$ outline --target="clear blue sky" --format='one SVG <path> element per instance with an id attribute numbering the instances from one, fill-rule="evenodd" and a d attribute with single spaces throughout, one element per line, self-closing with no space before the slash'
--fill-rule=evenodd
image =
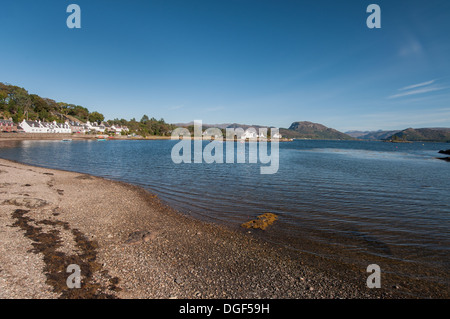
<path id="1" fill-rule="evenodd" d="M 61 101 L 81 105 L 104 114 L 106 118 L 140 118 L 144 114 L 175 123 L 201 119 L 205 123 L 227 123 L 232 122 L 287 127 L 294 121 L 313 121 L 344 131 L 350 130 L 401 129 L 408 127 L 450 127 L 450 1 L 378 0 L 315 1 L 213 0 L 108 1 L 92 0 L 48 1 L 1 0 L 0 29 L 2 34 L 0 81 L 24 87 L 31 93 Z M 381 29 L 368 29 L 366 8 L 371 2 L 381 6 Z M 81 7 L 81 29 L 68 29 L 66 8 L 73 2 Z"/>

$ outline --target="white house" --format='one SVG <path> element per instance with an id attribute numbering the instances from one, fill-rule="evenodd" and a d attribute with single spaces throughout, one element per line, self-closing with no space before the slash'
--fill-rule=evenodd
<path id="1" fill-rule="evenodd" d="M 20 125 L 25 132 L 28 133 L 47 133 L 48 131 L 48 129 L 43 126 L 40 121 L 29 121 L 23 120 L 20 124 Z"/>
<path id="2" fill-rule="evenodd" d="M 47 127 L 49 131 L 47 132 L 52 133 L 71 133 L 71 129 L 69 124 L 68 122 L 62 123 L 58 123 L 55 121 L 54 121 L 50 123 L 46 122 L 44 122 L 44 126 L 46 126 Z"/>

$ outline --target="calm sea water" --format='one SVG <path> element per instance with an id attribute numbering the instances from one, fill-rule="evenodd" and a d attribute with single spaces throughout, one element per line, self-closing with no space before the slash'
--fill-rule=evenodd
<path id="1" fill-rule="evenodd" d="M 278 174 L 260 175 L 260 164 L 174 164 L 170 156 L 172 147 L 178 142 L 164 140 L 160 141 L 74 141 L 70 142 L 52 141 L 21 141 L 0 143 L 0 157 L 34 165 L 82 172 L 139 185 L 154 192 L 171 205 L 183 212 L 211 222 L 222 223 L 238 229 L 240 224 L 266 211 L 278 214 L 281 218 L 268 230 L 259 234 L 265 239 L 281 245 L 331 258 L 340 258 L 366 266 L 372 261 L 391 264 L 392 271 L 407 276 L 417 276 L 417 269 L 424 269 L 419 275 L 428 280 L 448 283 L 450 264 L 450 163 L 436 159 L 439 149 L 450 149 L 450 144 L 432 143 L 399 144 L 378 142 L 346 141 L 318 141 L 308 140 L 280 143 L 280 161 Z"/>

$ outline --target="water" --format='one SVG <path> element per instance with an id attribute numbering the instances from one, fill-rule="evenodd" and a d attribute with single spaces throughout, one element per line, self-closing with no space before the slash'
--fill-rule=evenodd
<path id="1" fill-rule="evenodd" d="M 157 141 L 74 141 L 70 142 L 52 141 L 21 141 L 0 143 L 0 157 L 34 165 L 82 172 L 139 185 L 159 195 L 161 199 L 183 212 L 211 222 L 223 224 L 239 229 L 239 225 L 264 212 L 279 214 L 279 220 L 265 232 L 254 232 L 266 240 L 305 252 L 367 266 L 371 263 L 380 263 L 392 272 L 402 276 L 419 277 L 426 281 L 449 284 L 450 252 L 450 163 L 436 159 L 439 150 L 450 148 L 450 144 L 434 143 L 395 143 L 348 141 L 318 141 L 308 140 L 280 143 L 280 161 L 278 173 L 271 175 L 260 175 L 260 164 L 174 164 L 170 156 L 172 147 L 177 141 Z"/>

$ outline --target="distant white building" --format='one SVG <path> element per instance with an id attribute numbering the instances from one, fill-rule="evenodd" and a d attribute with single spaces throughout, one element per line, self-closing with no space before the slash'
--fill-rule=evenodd
<path id="1" fill-rule="evenodd" d="M 282 137 L 282 135 L 278 133 L 275 133 L 272 137 L 272 138 L 281 139 Z"/>
<path id="2" fill-rule="evenodd" d="M 250 139 L 257 139 L 259 136 L 256 131 L 257 130 L 252 129 L 248 129 L 241 135 L 241 139 L 243 140 Z"/>
<path id="3" fill-rule="evenodd" d="M 125 126 L 116 125 L 112 125 L 110 128 L 110 131 L 112 131 L 116 133 L 116 134 L 120 134 L 124 131 L 129 131 L 127 127 Z"/>
<path id="4" fill-rule="evenodd" d="M 208 128 L 202 133 L 202 137 L 205 139 L 215 139 L 222 138 L 223 136 L 222 132 L 220 129 L 216 128 Z"/>
<path id="5" fill-rule="evenodd" d="M 250 139 L 266 139 L 267 137 L 264 133 L 264 132 L 257 133 L 256 130 L 252 129 L 248 129 L 241 135 L 241 139 L 243 140 Z M 272 135 L 272 138 L 280 139 L 282 137 L 281 134 L 277 133 L 276 133 Z"/>
<path id="6" fill-rule="evenodd" d="M 104 133 L 106 128 L 105 125 L 101 124 L 97 124 L 96 122 L 92 123 L 89 121 L 87 121 L 86 126 L 89 132 L 90 131 L 94 131 Z"/>
<path id="7" fill-rule="evenodd" d="M 31 121 L 23 120 L 20 124 L 21 128 L 23 129 L 25 133 L 71 133 L 71 129 L 69 124 L 68 122 L 62 123 L 58 123 L 55 121 L 51 122 Z"/>

